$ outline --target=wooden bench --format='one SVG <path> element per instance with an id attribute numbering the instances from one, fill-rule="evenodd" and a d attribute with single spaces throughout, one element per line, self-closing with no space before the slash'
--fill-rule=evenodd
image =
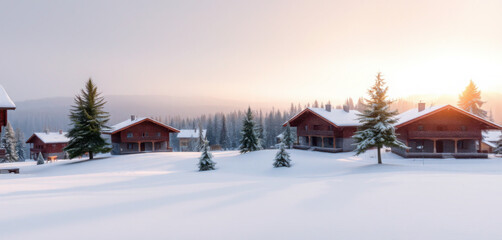
<path id="1" fill-rule="evenodd" d="M 0 169 L 0 174 L 11 174 L 9 173 L 19 174 L 19 168 L 11 168 L 9 169 Z"/>
<path id="2" fill-rule="evenodd" d="M 57 156 L 48 156 L 47 158 L 47 162 L 55 162 L 57 160 Z"/>

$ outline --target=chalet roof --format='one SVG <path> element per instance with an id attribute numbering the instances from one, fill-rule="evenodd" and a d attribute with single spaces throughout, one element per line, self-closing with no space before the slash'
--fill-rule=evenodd
<path id="1" fill-rule="evenodd" d="M 284 126 L 289 122 L 290 122 L 307 112 L 310 112 L 337 126 L 340 127 L 357 126 L 361 125 L 358 119 L 360 112 L 356 110 L 350 110 L 347 112 L 342 109 L 332 109 L 330 112 L 323 108 L 315 108 L 309 107 L 294 116 L 286 122 L 285 121 Z"/>
<path id="2" fill-rule="evenodd" d="M 27 143 L 31 143 L 33 138 L 35 137 L 39 138 L 42 142 L 46 144 L 57 143 L 65 143 L 69 142 L 70 138 L 66 137 L 67 132 L 61 132 L 63 133 L 57 132 L 36 132 L 25 142 Z"/>
<path id="3" fill-rule="evenodd" d="M 14 109 L 17 107 L 8 95 L 4 88 L 0 84 L 0 108 L 7 109 Z"/>
<path id="4" fill-rule="evenodd" d="M 486 141 L 493 142 L 497 142 L 501 140 L 502 140 L 502 131 L 500 130 L 487 130 L 482 132 L 483 139 Z"/>
<path id="5" fill-rule="evenodd" d="M 179 130 L 168 125 L 162 123 L 150 118 L 144 117 L 138 117 L 133 120 L 131 119 L 126 120 L 110 127 L 111 128 L 102 132 L 105 134 L 115 134 L 113 133 L 119 132 L 135 125 L 148 121 L 156 124 L 166 128 L 173 132 L 179 132 Z"/>
<path id="6" fill-rule="evenodd" d="M 177 134 L 177 138 L 198 138 L 199 136 L 199 130 L 197 129 L 181 129 L 179 133 Z M 207 130 L 205 129 L 202 130 L 203 137 L 207 136 L 206 135 Z"/>
<path id="7" fill-rule="evenodd" d="M 451 105 L 436 105 L 438 106 L 433 106 L 425 109 L 421 111 L 418 111 L 418 108 L 415 108 L 402 113 L 397 116 L 398 122 L 394 125 L 397 127 L 401 127 L 415 121 L 446 109 L 452 109 L 464 114 L 468 116 L 484 123 L 496 129 L 502 129 L 502 126 L 495 123 L 482 118 L 476 115 Z"/>

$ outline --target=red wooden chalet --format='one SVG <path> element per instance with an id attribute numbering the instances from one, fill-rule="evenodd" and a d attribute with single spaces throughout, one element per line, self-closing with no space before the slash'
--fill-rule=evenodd
<path id="1" fill-rule="evenodd" d="M 405 157 L 433 157 L 440 158 L 444 157 L 471 158 L 475 157 L 484 158 L 488 157 L 487 153 L 482 153 L 481 148 L 481 144 L 483 139 L 482 132 L 491 129 L 498 130 L 502 129 L 502 127 L 497 124 L 460 109 L 451 105 L 443 105 L 426 108 L 424 103 L 419 103 L 419 107 L 408 111 L 398 115 L 399 121 L 395 124 L 396 132 L 400 140 L 411 148 L 407 150 L 392 148 L 393 152 Z"/>
<path id="2" fill-rule="evenodd" d="M 10 110 L 15 110 L 16 107 L 14 103 L 10 98 L 4 88 L 0 85 L 0 134 L 1 132 L 3 127 L 6 126 L 8 120 L 7 117 L 7 111 Z M 0 149 L 0 158 L 3 158 L 5 155 L 5 149 L 1 148 Z"/>
<path id="3" fill-rule="evenodd" d="M 42 154 L 45 160 L 49 157 L 56 157 L 60 159 L 65 159 L 65 153 L 63 149 L 68 145 L 69 140 L 66 136 L 67 133 L 61 130 L 58 132 L 51 132 L 47 131 L 43 132 L 36 132 L 25 142 L 32 145 L 30 149 L 30 158 L 35 160 L 38 156 L 38 154 Z"/>
<path id="4" fill-rule="evenodd" d="M 169 146 L 170 137 L 169 133 L 178 133 L 179 130 L 150 118 L 143 117 L 139 118 L 133 115 L 130 119 L 112 126 L 110 130 L 102 132 L 111 136 L 112 149 L 111 153 L 115 155 L 119 154 L 123 154 L 145 152 L 160 152 L 173 151 Z"/>
<path id="5" fill-rule="evenodd" d="M 291 127 L 296 127 L 297 135 L 297 141 L 293 148 L 302 149 L 310 149 L 319 151 L 334 152 L 342 152 L 351 151 L 355 149 L 354 141 L 352 137 L 360 124 L 358 120 L 358 116 L 359 112 L 355 110 L 349 110 L 345 105 L 344 109 L 332 109 L 330 104 L 326 104 L 325 108 L 307 108 L 294 116 L 283 125 L 285 126 L 289 123 Z"/>

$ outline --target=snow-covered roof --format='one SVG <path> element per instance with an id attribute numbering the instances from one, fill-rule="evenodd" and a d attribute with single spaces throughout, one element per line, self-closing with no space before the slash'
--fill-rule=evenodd
<path id="1" fill-rule="evenodd" d="M 446 106 L 448 105 L 436 105 L 438 106 L 433 106 L 425 109 L 421 111 L 418 111 L 418 108 L 414 108 L 405 112 L 402 113 L 397 116 L 398 120 L 398 122 L 394 125 L 400 125 L 407 122 L 422 116 L 426 115 L 430 113 Z"/>
<path id="2" fill-rule="evenodd" d="M 5 90 L 1 84 L 0 87 L 0 108 L 15 109 L 16 107 L 14 103 L 8 95 L 6 91 Z"/>
<path id="3" fill-rule="evenodd" d="M 199 130 L 197 129 L 180 129 L 180 131 L 177 135 L 177 138 L 198 138 L 199 136 Z M 207 136 L 206 135 L 207 130 L 205 129 L 202 130 L 203 137 Z"/>
<path id="4" fill-rule="evenodd" d="M 162 126 L 170 129 L 175 132 L 179 132 L 179 130 L 150 118 L 144 117 L 138 117 L 134 118 L 134 120 L 131 118 L 129 119 L 114 125 L 110 127 L 111 128 L 102 132 L 104 133 L 111 134 L 129 127 L 140 123 L 144 121 L 150 121 Z"/>
<path id="5" fill-rule="evenodd" d="M 471 117 L 481 121 L 495 128 L 502 129 L 502 126 L 482 118 L 471 113 L 454 106 L 450 105 L 438 105 L 436 106 L 432 106 L 421 111 L 418 111 L 418 108 L 415 108 L 402 113 L 397 116 L 398 120 L 398 121 L 395 125 L 395 126 L 399 126 L 406 123 L 414 120 L 423 116 L 425 116 L 441 109 L 446 108 L 454 109 Z"/>
<path id="6" fill-rule="evenodd" d="M 284 135 L 285 134 L 281 133 L 277 135 L 276 138 L 277 139 L 281 139 L 282 140 L 284 136 Z"/>
<path id="7" fill-rule="evenodd" d="M 350 110 L 347 112 L 342 109 L 333 109 L 330 111 L 328 111 L 324 108 L 318 108 L 308 107 L 308 108 L 297 114 L 287 121 L 284 125 L 292 121 L 304 113 L 304 112 L 309 111 L 321 117 L 337 126 L 341 127 L 354 126 L 359 126 L 360 124 L 359 120 L 358 120 L 360 112 L 356 110 Z"/>
<path id="8" fill-rule="evenodd" d="M 487 130 L 482 132 L 483 138 L 486 141 L 493 142 L 497 142 L 501 140 L 502 138 L 502 131 L 500 130 Z"/>
<path id="9" fill-rule="evenodd" d="M 61 132 L 63 133 L 57 132 L 35 132 L 28 140 L 27 142 L 31 142 L 30 140 L 35 136 L 40 139 L 43 143 L 47 144 L 56 143 L 65 143 L 69 142 L 69 138 L 67 137 L 66 136 L 67 132 Z"/>

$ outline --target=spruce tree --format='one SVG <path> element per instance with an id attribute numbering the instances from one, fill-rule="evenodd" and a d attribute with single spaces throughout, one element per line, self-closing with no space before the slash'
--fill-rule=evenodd
<path id="1" fill-rule="evenodd" d="M 222 115 L 221 125 L 220 144 L 222 148 L 222 149 L 226 150 L 226 149 L 230 148 L 230 141 L 227 126 L 226 119 L 225 115 Z"/>
<path id="2" fill-rule="evenodd" d="M 398 113 L 397 111 L 391 111 L 390 108 L 391 101 L 387 99 L 387 94 L 388 88 L 380 73 L 377 73 L 375 84 L 369 90 L 369 99 L 366 99 L 366 108 L 361 115 L 359 113 L 359 120 L 361 125 L 353 137 L 357 145 L 356 150 L 356 156 L 371 148 L 376 147 L 378 155 L 378 164 L 382 164 L 381 155 L 381 148 L 385 146 L 390 147 L 409 148 L 397 139 L 393 125 L 398 121 L 395 117 Z"/>
<path id="3" fill-rule="evenodd" d="M 7 124 L 5 128 L 5 134 L 3 140 L 3 144 L 6 153 L 4 158 L 4 162 L 15 162 L 19 161 L 18 152 L 17 154 L 16 148 L 17 144 L 15 131 L 13 129 L 9 121 Z"/>
<path id="4" fill-rule="evenodd" d="M 291 166 L 290 161 L 290 157 L 288 153 L 286 152 L 285 145 L 284 143 L 281 143 L 279 149 L 279 150 L 276 155 L 274 164 L 272 165 L 276 168 L 281 167 L 289 167 Z"/>
<path id="5" fill-rule="evenodd" d="M 482 106 L 485 102 L 481 100 L 481 91 L 479 91 L 477 87 L 471 79 L 470 82 L 464 91 L 460 96 L 459 94 L 459 100 L 458 104 L 460 108 L 466 111 L 474 114 L 482 118 L 486 118 L 487 117 L 487 113 L 485 110 L 481 109 Z"/>
<path id="6" fill-rule="evenodd" d="M 197 147 L 197 151 L 199 151 L 199 152 L 203 150 L 204 144 L 205 138 L 204 140 L 203 131 L 202 124 L 199 120 L 198 129 L 199 127 L 198 132 L 198 139 L 197 143 L 198 143 Z"/>
<path id="7" fill-rule="evenodd" d="M 105 139 L 101 137 L 102 130 L 109 129 L 106 124 L 109 120 L 109 114 L 104 111 L 105 100 L 100 94 L 91 79 L 89 79 L 84 89 L 81 90 L 81 94 L 76 96 L 74 101 L 75 103 L 70 112 L 70 119 L 72 123 L 72 127 L 66 136 L 70 138 L 68 145 L 64 150 L 68 152 L 70 159 L 89 153 L 89 159 L 93 159 L 95 153 L 106 153 L 112 151 Z"/>
<path id="8" fill-rule="evenodd" d="M 19 130 L 21 129 L 16 129 L 16 143 L 17 141 L 16 147 L 16 151 L 20 162 L 21 161 L 25 161 L 25 149 L 24 134 Z"/>
<path id="9" fill-rule="evenodd" d="M 260 150 L 261 146 L 260 145 L 260 140 L 256 132 L 256 125 L 254 120 L 253 119 L 253 114 L 250 107 L 248 107 L 247 113 L 243 121 L 243 127 L 242 127 L 240 144 L 239 148 L 241 153 L 243 153 Z"/>
<path id="10" fill-rule="evenodd" d="M 42 153 L 39 153 L 37 157 L 37 165 L 41 165 L 45 163 L 45 161 L 43 157 Z"/>
<path id="11" fill-rule="evenodd" d="M 294 143 L 294 137 L 292 132 L 291 129 L 289 122 L 288 121 L 285 131 L 283 133 L 283 137 L 282 141 L 286 146 L 289 149 L 291 149 Z"/>
<path id="12" fill-rule="evenodd" d="M 203 142 L 203 147 L 201 157 L 200 156 L 198 167 L 199 165 L 199 171 L 203 171 L 214 170 L 215 168 L 216 163 L 212 161 L 213 156 L 212 155 L 209 151 L 209 143 L 206 138 Z"/>

